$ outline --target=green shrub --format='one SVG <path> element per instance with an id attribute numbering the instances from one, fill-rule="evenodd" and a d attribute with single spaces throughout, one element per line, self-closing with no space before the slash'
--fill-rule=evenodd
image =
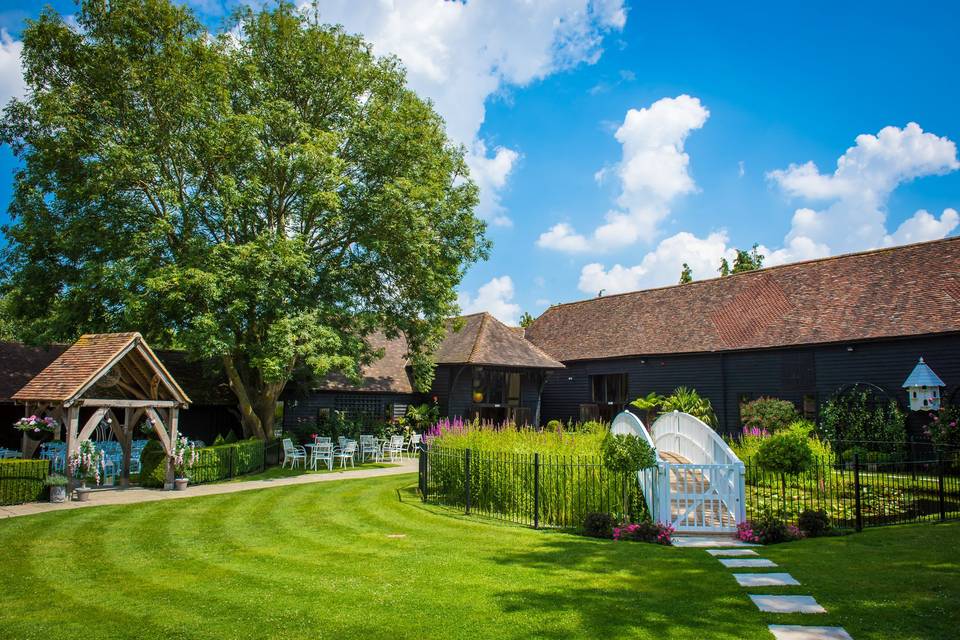
<path id="1" fill-rule="evenodd" d="M 674 390 L 673 394 L 663 398 L 660 406 L 664 413 L 668 412 L 677 411 L 690 414 L 712 427 L 717 426 L 717 420 L 710 400 L 699 395 L 696 390 L 681 386 Z"/>
<path id="2" fill-rule="evenodd" d="M 775 433 L 785 428 L 800 417 L 793 403 L 789 401 L 768 397 L 763 397 L 747 403 L 741 407 L 741 421 L 745 427 L 751 428 L 764 429 L 771 433 Z"/>
<path id="3" fill-rule="evenodd" d="M 141 468 L 139 478 L 140 485 L 146 487 L 163 487 L 165 480 L 167 456 L 160 442 L 156 440 L 150 440 L 145 446 L 141 453 L 140 460 Z"/>
<path id="4" fill-rule="evenodd" d="M 854 390 L 832 398 L 825 404 L 821 414 L 820 426 L 823 434 L 829 441 L 873 442 L 886 444 L 871 445 L 871 449 L 876 449 L 894 453 L 901 450 L 906 439 L 906 415 L 899 407 L 895 399 L 884 402 L 873 402 L 867 390 Z"/>
<path id="5" fill-rule="evenodd" d="M 800 513 L 798 520 L 799 527 L 807 537 L 816 537 L 825 535 L 829 533 L 831 529 L 831 525 L 827 513 L 823 510 L 817 510 L 807 509 Z"/>
<path id="6" fill-rule="evenodd" d="M 631 473 L 656 465 L 656 453 L 644 439 L 631 435 L 608 433 L 602 443 L 601 448 L 604 465 L 611 471 L 619 473 Z"/>
<path id="7" fill-rule="evenodd" d="M 193 485 L 216 481 L 261 470 L 264 462 L 264 441 L 252 438 L 233 443 L 206 447 L 197 449 L 198 458 L 196 464 L 186 473 Z M 150 487 L 162 487 L 165 481 L 167 456 L 159 442 L 153 441 L 145 447 L 141 457 L 140 485 Z"/>
<path id="8" fill-rule="evenodd" d="M 795 475 L 807 471 L 814 463 L 813 451 L 809 439 L 801 430 L 787 430 L 771 436 L 762 442 L 757 452 L 756 459 L 757 464 L 765 471 L 782 475 Z"/>
<path id="9" fill-rule="evenodd" d="M 562 431 L 563 425 L 559 420 L 554 419 L 547 422 L 546 426 L 546 430 L 558 433 Z"/>
<path id="10" fill-rule="evenodd" d="M 48 460 L 34 460 L 6 459 L 0 461 L 0 505 L 11 505 L 40 500 L 44 495 L 50 464 Z"/>
<path id="11" fill-rule="evenodd" d="M 591 512 L 586 514 L 583 524 L 583 531 L 584 535 L 592 537 L 608 539 L 612 538 L 615 524 L 615 520 L 612 514 L 604 512 Z"/>

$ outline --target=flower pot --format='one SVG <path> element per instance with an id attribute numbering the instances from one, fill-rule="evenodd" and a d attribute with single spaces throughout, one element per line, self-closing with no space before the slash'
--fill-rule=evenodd
<path id="1" fill-rule="evenodd" d="M 86 502 L 90 501 L 91 490 L 85 487 L 81 487 L 76 490 L 76 499 L 80 502 Z"/>
<path id="2" fill-rule="evenodd" d="M 188 485 L 189 479 L 187 478 L 176 478 L 174 483 L 175 485 L 175 490 L 182 491 L 186 489 Z"/>
<path id="3" fill-rule="evenodd" d="M 66 491 L 66 487 L 62 485 L 50 485 L 50 503 L 62 503 L 66 501 L 67 497 Z"/>

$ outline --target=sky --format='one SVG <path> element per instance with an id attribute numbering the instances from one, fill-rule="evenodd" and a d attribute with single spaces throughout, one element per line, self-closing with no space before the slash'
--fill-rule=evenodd
<path id="1" fill-rule="evenodd" d="M 471 267 L 459 290 L 464 312 L 488 311 L 513 324 L 524 311 L 536 316 L 552 304 L 677 283 L 683 262 L 690 265 L 695 279 L 715 277 L 721 259 L 758 243 L 769 265 L 944 237 L 960 232 L 960 108 L 960 52 L 954 42 L 960 23 L 960 2 L 785 3 L 644 3 L 621 0 L 468 0 L 320 0 L 320 18 L 366 36 L 378 54 L 396 54 L 405 65 L 411 87 L 432 102 L 446 122 L 449 137 L 465 146 L 472 176 L 482 191 L 477 213 L 486 220 L 493 249 L 489 260 Z M 25 0 L 6 0 L 0 13 L 0 102 L 22 93 L 18 39 L 25 20 L 38 14 L 38 4 Z M 219 28 L 236 1 L 192 0 L 188 3 L 211 29 Z M 15 162 L 8 148 L 0 149 L 0 221 L 5 220 Z M 66 16 L 77 10 L 69 1 L 50 4 Z"/>

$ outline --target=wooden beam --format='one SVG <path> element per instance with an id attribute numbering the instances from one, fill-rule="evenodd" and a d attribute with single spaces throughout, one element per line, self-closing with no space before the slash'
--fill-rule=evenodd
<path id="1" fill-rule="evenodd" d="M 78 443 L 83 441 L 89 439 L 92 434 L 109 410 L 107 407 L 102 407 L 97 409 L 84 425 L 78 436 Z"/>
<path id="2" fill-rule="evenodd" d="M 137 351 L 143 359 L 155 373 L 155 374 L 163 383 L 171 397 L 185 399 L 182 393 L 177 390 L 174 381 L 167 377 L 170 375 L 164 371 L 165 368 L 159 363 L 159 359 L 152 352 L 144 343 L 138 343 L 137 347 Z M 153 360 L 156 360 L 156 365 Z"/>
<path id="3" fill-rule="evenodd" d="M 129 361 L 129 359 L 125 359 L 118 361 L 117 366 L 122 368 L 120 369 L 141 389 L 135 394 L 139 397 L 149 397 L 149 389 L 148 380 L 144 378 L 143 374 L 132 364 Z"/>
<path id="4" fill-rule="evenodd" d="M 147 416 L 153 419 L 153 425 L 166 452 L 168 456 L 172 454 L 171 442 L 164 424 L 160 416 L 153 407 L 146 407 Z"/>
<path id="5" fill-rule="evenodd" d="M 83 399 L 78 402 L 79 406 L 95 407 L 134 408 L 145 408 L 149 407 L 160 408 L 165 408 L 180 407 L 179 401 L 173 400 L 140 400 L 118 399 Z"/>

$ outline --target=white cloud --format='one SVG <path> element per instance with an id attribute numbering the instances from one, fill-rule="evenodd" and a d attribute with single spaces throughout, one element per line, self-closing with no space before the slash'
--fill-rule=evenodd
<path id="1" fill-rule="evenodd" d="M 576 233 L 572 226 L 567 223 L 558 223 L 545 232 L 540 235 L 537 241 L 537 245 L 543 248 L 552 249 L 573 253 L 586 252 L 590 250 L 590 245 L 588 240 L 582 235 Z"/>
<path id="2" fill-rule="evenodd" d="M 504 147 L 497 147 L 492 155 L 488 155 L 485 144 L 478 139 L 470 155 L 471 169 L 471 176 L 478 185 L 480 192 L 480 199 L 477 210 L 478 214 L 483 218 L 498 226 L 512 226 L 512 221 L 505 213 L 504 209 L 500 202 L 500 194 L 506 184 L 508 176 L 520 155 L 515 151 Z"/>
<path id="3" fill-rule="evenodd" d="M 946 210 L 939 221 L 922 209 L 901 225 L 893 235 L 886 231 L 887 203 L 891 194 L 899 185 L 920 177 L 947 173 L 959 168 L 956 145 L 951 140 L 923 131 L 917 123 L 909 123 L 905 128 L 886 126 L 876 135 L 864 134 L 857 136 L 856 143 L 839 158 L 834 173 L 823 174 L 813 162 L 791 165 L 786 169 L 769 172 L 766 176 L 791 196 L 824 203 L 823 208 L 800 208 L 794 213 L 791 229 L 785 240 L 787 246 L 777 253 L 776 260 L 789 261 L 834 253 L 868 249 L 890 244 L 942 237 L 956 227 L 956 211 Z"/>
<path id="4" fill-rule="evenodd" d="M 517 325 L 520 313 L 520 306 L 512 301 L 514 296 L 514 287 L 511 277 L 505 276 L 495 277 L 479 288 L 475 296 L 461 292 L 457 299 L 463 313 L 467 314 L 487 311 L 503 322 L 510 325 Z"/>
<path id="5" fill-rule="evenodd" d="M 0 30 L 0 110 L 4 107 L 12 97 L 25 97 L 27 88 L 23 76 L 21 61 L 21 54 L 23 46 L 23 41 L 14 40 L 6 30 Z"/>
<path id="6" fill-rule="evenodd" d="M 450 138 L 468 147 L 468 164 L 482 191 L 479 213 L 496 224 L 509 224 L 498 198 L 520 154 L 502 146 L 494 146 L 492 157 L 480 135 L 487 100 L 511 86 L 521 87 L 563 69 L 595 62 L 600 55 L 603 36 L 609 31 L 622 29 L 627 19 L 622 0 L 539 0 L 535 2 L 488 0 L 481 2 L 451 2 L 440 0 L 381 0 L 377 2 L 358 2 L 354 0 L 331 0 L 320 4 L 320 20 L 343 24 L 348 31 L 362 33 L 378 54 L 395 54 L 405 65 L 411 87 L 423 96 L 429 97 L 445 120 Z"/>
<path id="7" fill-rule="evenodd" d="M 745 163 L 743 160 L 739 160 L 741 161 L 738 161 L 738 177 L 742 178 L 745 174 Z"/>
<path id="8" fill-rule="evenodd" d="M 680 232 L 661 241 L 653 251 L 647 253 L 638 265 L 632 266 L 615 265 L 609 269 L 598 263 L 588 264 L 582 268 L 578 286 L 581 291 L 595 295 L 602 289 L 605 294 L 610 294 L 678 283 L 683 263 L 687 263 L 691 268 L 695 279 L 702 279 L 716 276 L 721 259 L 725 257 L 732 262 L 735 251 L 727 246 L 728 238 L 724 231 L 715 231 L 703 239 L 688 232 Z"/>
<path id="9" fill-rule="evenodd" d="M 614 175 L 620 180 L 621 192 L 617 200 L 617 208 L 605 213 L 605 223 L 595 229 L 590 243 L 569 224 L 560 223 L 541 235 L 537 243 L 541 247 L 570 252 L 584 251 L 588 243 L 593 250 L 604 251 L 625 247 L 640 241 L 650 242 L 658 235 L 660 223 L 669 216 L 672 202 L 678 197 L 696 191 L 696 185 L 689 173 L 689 156 L 684 150 L 685 141 L 691 132 L 703 127 L 710 113 L 694 96 L 682 95 L 675 98 L 663 98 L 646 108 L 629 110 L 623 122 L 616 131 L 615 137 L 622 146 L 622 159 L 616 166 L 598 171 L 594 177 L 601 182 Z"/>
<path id="10" fill-rule="evenodd" d="M 957 227 L 960 222 L 960 216 L 955 209 L 947 208 L 942 213 L 939 219 L 925 210 L 918 210 L 913 216 L 902 223 L 893 234 L 887 235 L 884 240 L 884 245 L 897 245 L 943 238 Z"/>

